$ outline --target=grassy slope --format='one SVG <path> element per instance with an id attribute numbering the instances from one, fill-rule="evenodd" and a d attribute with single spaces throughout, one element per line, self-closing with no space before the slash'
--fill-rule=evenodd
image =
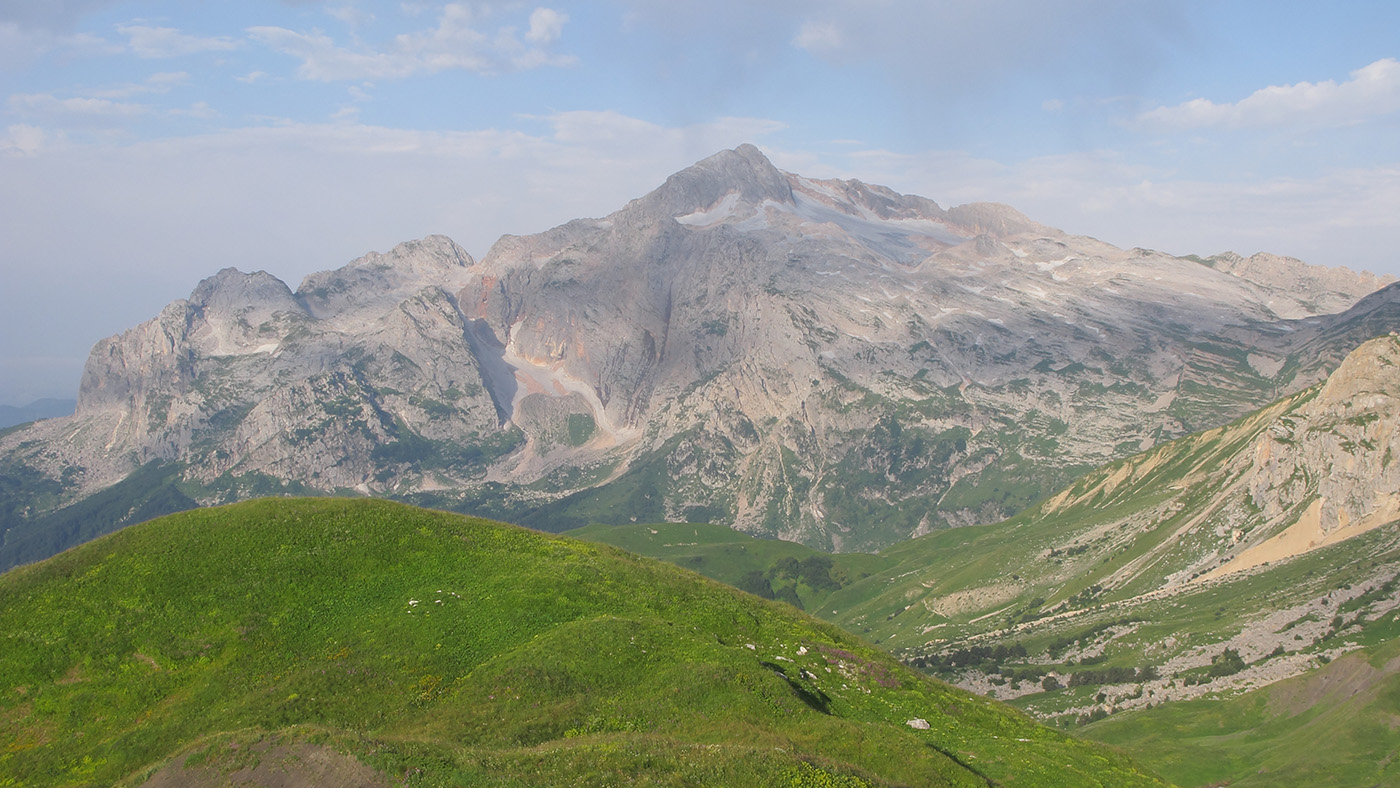
<path id="1" fill-rule="evenodd" d="M 965 635 L 1003 626 L 1012 613 L 1087 608 L 1069 601 L 1092 585 L 1106 583 L 1117 571 L 1169 539 L 1213 500 L 1219 489 L 1233 480 L 1216 472 L 1218 461 L 1246 448 L 1279 412 L 1304 400 L 1301 394 L 1227 427 L 1189 436 L 1092 472 L 1060 494 L 1002 523 L 937 532 L 890 548 L 881 554 L 891 565 L 890 570 L 837 595 L 832 601 L 843 610 L 836 620 L 854 631 L 864 631 L 881 641 L 900 636 L 910 646 L 908 632 L 941 625 Z M 1187 559 L 1169 550 L 1139 582 L 1110 588 L 1096 603 L 1126 599 L 1160 586 L 1166 572 L 1177 570 Z M 965 612 L 944 616 L 916 602 L 1001 586 L 1015 591 L 999 602 L 966 606 Z"/>
<path id="2" fill-rule="evenodd" d="M 377 501 L 265 500 L 161 518 L 0 576 L 0 767 L 0 786 L 135 784 L 180 752 L 217 764 L 240 741 L 269 734 L 328 742 L 410 785 L 976 785 L 1157 785 L 1123 757 L 1036 725 L 1019 713 L 924 678 L 836 628 L 671 567 L 605 547 L 468 518 Z M 905 725 L 913 717 L 929 721 L 926 732 Z"/>
<path id="3" fill-rule="evenodd" d="M 1393 641 L 1345 656 L 1314 672 L 1229 699 L 1205 699 L 1167 705 L 1109 718 L 1085 728 L 1087 737 L 1128 746 L 1170 779 L 1183 786 L 1229 785 L 1241 788 L 1292 786 L 1315 788 L 1400 784 L 1400 741 L 1394 733 L 1400 722 L 1400 641 Z"/>

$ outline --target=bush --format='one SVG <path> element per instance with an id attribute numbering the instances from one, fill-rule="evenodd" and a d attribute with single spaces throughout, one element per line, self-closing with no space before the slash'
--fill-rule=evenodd
<path id="1" fill-rule="evenodd" d="M 1139 670 L 1128 667 L 1112 667 L 1103 669 L 1075 671 L 1069 682 L 1069 687 L 1088 686 L 1107 684 L 1119 684 L 1146 681 L 1157 677 L 1155 669 L 1150 667 Z"/>
<path id="2" fill-rule="evenodd" d="M 1213 658 L 1208 675 L 1212 677 L 1220 677 L 1232 675 L 1244 670 L 1246 664 L 1237 651 L 1233 649 L 1227 648 L 1219 655 Z"/>

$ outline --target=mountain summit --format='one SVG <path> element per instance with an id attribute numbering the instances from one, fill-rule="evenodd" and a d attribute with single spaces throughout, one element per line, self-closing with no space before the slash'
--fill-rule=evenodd
<path id="1" fill-rule="evenodd" d="M 1009 207 L 987 203 L 954 207 L 853 180 L 820 180 L 780 171 L 752 145 L 708 157 L 607 217 L 576 220 L 536 235 L 502 237 L 480 262 L 438 235 L 308 277 L 294 293 L 266 273 L 221 272 L 147 323 L 98 344 L 89 360 L 77 415 L 0 436 L 0 457 L 16 483 L 6 521 L 8 561 L 39 557 L 103 518 L 90 514 L 76 527 L 64 506 L 104 491 L 116 521 L 133 516 L 132 496 L 170 506 L 220 502 L 266 492 L 357 491 L 565 529 L 592 521 L 707 520 L 841 550 L 872 549 L 941 527 L 1000 519 L 1100 464 L 1193 430 L 1224 423 L 1276 397 L 1318 381 L 1361 340 L 1398 326 L 1395 290 L 1385 289 L 1342 313 L 1383 280 L 1274 258 L 1181 258 L 1141 249 L 1127 250 L 1037 224 Z"/>
<path id="2" fill-rule="evenodd" d="M 636 203 L 655 216 L 677 217 L 694 214 L 705 210 L 732 193 L 743 202 L 756 205 L 769 201 L 781 204 L 793 204 L 793 195 L 788 180 L 755 146 L 745 144 L 734 150 L 720 152 L 668 178 L 664 185 Z"/>

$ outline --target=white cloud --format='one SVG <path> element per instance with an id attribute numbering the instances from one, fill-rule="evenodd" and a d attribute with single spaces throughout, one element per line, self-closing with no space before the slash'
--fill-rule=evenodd
<path id="1" fill-rule="evenodd" d="M 58 114 L 115 117 L 128 117 L 143 114 L 148 110 L 148 106 L 126 102 L 118 102 L 103 98 L 77 97 L 60 99 L 51 94 L 15 94 L 9 97 L 9 105 L 16 111 L 22 114 L 54 115 Z"/>
<path id="2" fill-rule="evenodd" d="M 220 117 L 220 113 L 212 108 L 207 102 L 199 101 L 186 108 L 173 108 L 167 111 L 169 115 L 180 117 L 187 117 L 204 120 Z"/>
<path id="3" fill-rule="evenodd" d="M 549 9 L 537 8 L 531 15 L 525 40 L 514 27 L 502 27 L 490 34 L 481 29 L 485 11 L 464 3 L 449 3 L 443 7 L 435 27 L 396 36 L 386 49 L 345 49 L 323 32 L 302 33 L 278 27 L 265 26 L 248 28 L 250 36 L 273 49 L 301 59 L 298 77 L 320 81 L 402 78 L 415 74 L 459 70 L 484 73 L 574 64 L 574 57 L 550 53 L 545 47 L 558 40 L 567 17 Z"/>
<path id="4" fill-rule="evenodd" d="M 709 51 L 732 62 L 776 60 L 784 48 L 795 47 L 836 65 L 869 64 L 881 68 L 892 86 L 922 90 L 923 96 L 976 95 L 1003 81 L 1056 72 L 1071 72 L 1076 83 L 1127 81 L 1160 58 L 1164 42 L 1178 36 L 1186 0 L 1154 0 L 1150 3 L 1115 0 L 831 0 L 709 0 L 703 3 L 678 3 L 673 0 L 618 0 L 626 9 L 631 28 L 650 27 L 664 35 L 667 45 L 684 52 Z"/>
<path id="5" fill-rule="evenodd" d="M 376 52 L 356 52 L 338 47 L 330 37 L 322 33 L 301 33 L 277 27 L 252 27 L 247 30 L 252 38 L 278 51 L 303 60 L 297 74 L 304 79 L 324 81 L 370 78 L 400 78 L 425 69 L 423 64 L 411 58 Z"/>
<path id="6" fill-rule="evenodd" d="M 41 128 L 25 124 L 16 124 L 8 127 L 6 135 L 0 138 L 0 154 L 30 156 L 37 155 L 46 142 L 46 134 Z"/>
<path id="7" fill-rule="evenodd" d="M 1219 104 L 1207 99 L 1199 98 L 1169 107 L 1159 107 L 1140 114 L 1135 125 L 1143 129 L 1172 131 L 1211 127 L 1244 128 L 1299 126 L 1343 126 L 1359 123 L 1369 118 L 1400 111 L 1400 61 L 1387 58 L 1372 63 L 1351 73 L 1351 80 L 1340 83 L 1331 80 L 1261 88 L 1239 102 Z"/>
<path id="8" fill-rule="evenodd" d="M 252 84 L 271 76 L 265 71 L 256 70 L 240 77 L 235 77 L 236 81 L 246 84 Z"/>
<path id="9" fill-rule="evenodd" d="M 794 45 L 819 55 L 832 53 L 841 50 L 844 46 L 844 41 L 840 29 L 834 24 L 830 22 L 818 22 L 809 20 L 802 24 L 793 40 Z"/>
<path id="10" fill-rule="evenodd" d="M 132 52 L 140 57 L 151 59 L 168 58 L 205 52 L 234 50 L 240 43 L 228 37 L 202 37 L 187 34 L 173 28 L 138 25 L 119 25 L 117 29 L 119 33 L 128 37 L 128 44 Z"/>
<path id="11" fill-rule="evenodd" d="M 163 72 L 150 75 L 143 83 L 126 83 L 116 86 L 92 91 L 91 96 L 96 98 L 117 99 L 144 94 L 164 94 L 174 88 L 188 84 L 190 76 L 185 72 Z"/>
<path id="12" fill-rule="evenodd" d="M 59 34 L 46 29 L 30 29 L 13 22 L 0 22 L 0 69 L 19 69 L 47 53 L 56 52 L 77 56 L 118 54 L 123 51 L 122 47 L 90 34 Z"/>
<path id="13" fill-rule="evenodd" d="M 71 31 L 81 17 L 108 5 L 114 4 L 117 0 L 15 0 L 17 1 L 0 3 L 0 23 L 10 23 L 22 28 L 60 33 Z"/>
<path id="14" fill-rule="evenodd" d="M 186 72 L 182 72 L 161 72 L 153 74 L 147 78 L 146 83 L 154 89 L 167 89 L 170 87 L 183 85 L 188 83 L 190 75 Z"/>
<path id="15" fill-rule="evenodd" d="M 563 27 L 568 20 L 568 15 L 552 9 L 541 7 L 532 11 L 529 20 L 529 28 L 525 36 L 526 40 L 535 44 L 546 45 L 558 40 L 562 34 Z"/>
<path id="16" fill-rule="evenodd" d="M 345 4 L 346 5 L 331 6 L 326 9 L 326 13 L 353 29 L 374 22 L 375 18 L 374 14 L 362 10 L 353 5 Z"/>

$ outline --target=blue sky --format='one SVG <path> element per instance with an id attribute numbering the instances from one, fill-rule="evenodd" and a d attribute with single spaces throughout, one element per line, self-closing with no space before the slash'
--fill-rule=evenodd
<path id="1" fill-rule="evenodd" d="M 572 218 L 607 214 L 689 164 L 720 149 L 752 141 L 784 169 L 811 176 L 858 178 L 953 205 L 976 200 L 1002 201 L 1065 231 L 1181 254 L 1271 251 L 1317 263 L 1400 273 L 1400 3 L 1141 0 L 784 0 L 485 2 L 263 0 L 223 3 L 122 0 L 0 0 L 0 404 L 74 394 L 91 343 L 143 321 L 223 266 L 270 271 L 295 287 L 303 275 L 430 233 L 447 233 L 479 258 L 502 233 L 535 233 Z"/>

